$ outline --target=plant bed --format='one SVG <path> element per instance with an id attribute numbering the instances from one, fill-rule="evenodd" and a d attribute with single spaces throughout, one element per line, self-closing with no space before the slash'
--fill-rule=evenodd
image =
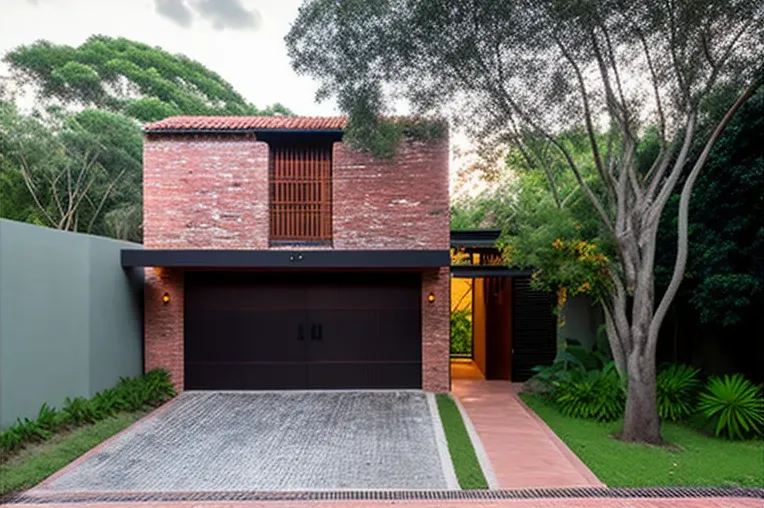
<path id="1" fill-rule="evenodd" d="M 71 462 L 89 450 L 132 424 L 148 413 L 148 409 L 139 411 L 121 413 L 92 424 L 56 434 L 50 440 L 30 445 L 19 451 L 0 466 L 0 497 L 32 487 Z"/>
<path id="2" fill-rule="evenodd" d="M 521 397 L 592 471 L 597 477 L 611 487 L 683 486 L 724 487 L 731 486 L 764 487 L 764 440 L 736 441 L 709 436 L 685 425 L 677 423 L 663 423 L 662 428 L 663 437 L 671 446 L 662 447 L 622 442 L 614 437 L 622 427 L 622 420 L 605 423 L 565 416 L 554 406 L 538 395 L 521 395 Z"/>
<path id="3" fill-rule="evenodd" d="M 488 485 L 478 460 L 471 440 L 456 404 L 449 394 L 437 394 L 436 398 L 439 412 L 448 444 L 448 448 L 458 481 L 462 489 L 487 489 Z"/>

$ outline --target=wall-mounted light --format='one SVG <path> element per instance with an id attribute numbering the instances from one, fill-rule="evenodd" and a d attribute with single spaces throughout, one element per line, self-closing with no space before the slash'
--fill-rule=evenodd
<path id="1" fill-rule="evenodd" d="M 168 304 L 171 300 L 170 294 L 167 292 L 166 292 L 162 295 L 161 299 L 164 304 Z"/>
<path id="2" fill-rule="evenodd" d="M 432 292 L 428 294 L 427 299 L 429 303 L 433 303 L 435 300 L 435 296 Z"/>

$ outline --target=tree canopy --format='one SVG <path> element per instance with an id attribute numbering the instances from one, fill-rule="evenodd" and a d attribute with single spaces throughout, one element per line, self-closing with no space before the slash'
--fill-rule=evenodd
<path id="1" fill-rule="evenodd" d="M 616 255 L 607 259 L 608 290 L 601 297 L 611 349 L 628 391 L 622 436 L 623 440 L 661 443 L 655 384 L 657 334 L 685 273 L 688 250 L 689 203 L 692 190 L 712 148 L 739 109 L 763 83 L 764 74 L 764 4 L 759 0 L 679 0 L 674 2 L 611 0 L 528 0 L 514 1 L 386 0 L 381 2 L 306 0 L 286 40 L 294 68 L 320 80 L 322 96 L 335 95 L 341 108 L 352 116 L 349 124 L 363 124 L 365 133 L 386 128 L 380 118 L 395 103 L 406 100 L 416 114 L 448 113 L 484 143 L 509 143 L 532 165 L 543 169 L 555 190 L 553 174 L 546 168 L 546 152 L 554 152 L 577 183 L 602 227 L 602 235 L 615 246 Z M 677 213 L 677 250 L 669 281 L 663 295 L 655 295 L 655 273 L 658 226 L 666 204 L 682 180 Z M 591 182 L 559 134 L 583 128 L 595 179 Z M 728 100 L 707 119 L 708 129 L 699 128 L 703 106 L 717 87 L 733 91 Z"/>
<path id="2" fill-rule="evenodd" d="M 6 54 L 4 59 L 13 73 L 14 79 L 20 85 L 32 85 L 43 99 L 54 99 L 65 105 L 75 104 L 81 107 L 93 107 L 121 113 L 144 122 L 152 121 L 179 114 L 196 115 L 248 115 L 281 113 L 290 114 L 289 110 L 278 104 L 262 110 L 248 102 L 224 79 L 198 62 L 183 55 L 173 55 L 162 49 L 126 39 L 95 35 L 78 47 L 55 44 L 44 40 L 20 47 Z"/>

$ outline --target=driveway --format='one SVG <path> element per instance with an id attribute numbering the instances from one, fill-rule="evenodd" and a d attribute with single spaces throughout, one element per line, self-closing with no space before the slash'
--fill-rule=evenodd
<path id="1" fill-rule="evenodd" d="M 433 396 L 419 391 L 349 391 L 345 392 L 186 392 L 37 487 L 31 493 L 122 492 L 266 491 L 358 489 L 449 489 L 457 486 Z"/>

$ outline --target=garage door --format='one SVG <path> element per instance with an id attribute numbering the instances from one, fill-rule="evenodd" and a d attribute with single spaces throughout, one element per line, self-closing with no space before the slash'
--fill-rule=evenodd
<path id="1" fill-rule="evenodd" d="M 421 388 L 420 278 L 418 274 L 289 274 L 187 273 L 185 303 L 185 389 L 234 389 L 243 390 L 276 389 L 408 388 Z"/>

